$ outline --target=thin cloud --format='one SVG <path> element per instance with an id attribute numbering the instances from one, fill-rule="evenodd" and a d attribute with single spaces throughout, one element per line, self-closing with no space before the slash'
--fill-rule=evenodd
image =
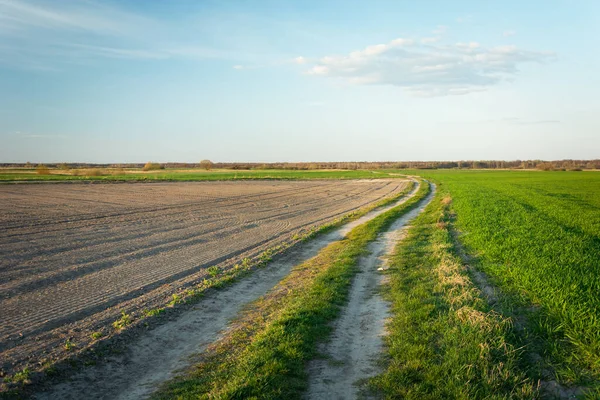
<path id="1" fill-rule="evenodd" d="M 299 57 L 294 58 L 294 62 L 297 64 L 306 64 L 308 61 L 305 57 L 301 56 L 297 56 Z"/>
<path id="2" fill-rule="evenodd" d="M 11 133 L 12 136 L 20 138 L 35 138 L 40 139 L 38 138 L 49 139 L 63 139 L 67 137 L 66 135 L 58 134 L 40 134 L 30 133 L 18 131 L 15 131 Z"/>
<path id="3" fill-rule="evenodd" d="M 523 50 L 513 46 L 499 46 L 486 48 L 478 42 L 458 43 L 453 45 L 431 44 L 418 40 L 399 38 L 384 44 L 373 45 L 346 55 L 334 55 L 324 57 L 304 72 L 309 75 L 339 79 L 350 84 L 373 84 L 398 86 L 417 97 L 429 97 L 451 95 L 464 95 L 485 90 L 504 81 L 509 81 L 515 78 L 519 65 L 526 63 L 544 63 L 556 57 L 553 53 Z"/>
<path id="4" fill-rule="evenodd" d="M 518 121 L 514 122 L 514 124 L 521 125 L 531 125 L 550 124 L 561 124 L 562 122 L 558 120 L 537 120 L 529 121 L 526 120 L 522 121 Z"/>
<path id="5" fill-rule="evenodd" d="M 517 33 L 517 31 L 513 30 L 506 30 L 508 31 L 504 31 L 503 34 L 504 37 L 508 37 L 515 36 Z"/>
<path id="6" fill-rule="evenodd" d="M 420 39 L 420 43 L 424 44 L 428 44 L 435 43 L 439 42 L 441 39 L 440 37 L 425 37 Z"/>
<path id="7" fill-rule="evenodd" d="M 0 0 L 0 13 L 4 22 L 2 25 L 7 29 L 31 30 L 56 31 L 74 30 L 102 35 L 116 35 L 131 34 L 133 30 L 143 27 L 148 28 L 156 22 L 106 5 L 89 2 L 66 4 L 50 4 L 45 7 L 31 2 L 20 0 Z"/>
<path id="8" fill-rule="evenodd" d="M 480 120 L 470 121 L 447 121 L 444 123 L 455 124 L 496 124 L 523 125 L 531 125 L 554 124 L 560 124 L 563 122 L 559 120 L 533 120 L 523 119 L 519 117 L 503 117 L 505 118 L 495 119 Z"/>
<path id="9" fill-rule="evenodd" d="M 194 59 L 225 59 L 249 62 L 256 58 L 244 52 L 235 49 L 227 50 L 211 48 L 192 43 L 185 37 L 178 40 L 164 39 L 173 37 L 173 27 L 156 20 L 124 11 L 114 7 L 89 1 L 79 2 L 36 3 L 25 0 L 0 0 L 0 42 L 8 43 L 0 47 L 0 63 L 21 69 L 40 70 L 58 70 L 65 64 L 89 64 L 95 59 L 159 60 L 175 58 Z"/>

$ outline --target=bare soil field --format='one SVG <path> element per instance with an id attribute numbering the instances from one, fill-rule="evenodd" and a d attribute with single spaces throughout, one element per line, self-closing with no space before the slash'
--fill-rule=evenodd
<path id="1" fill-rule="evenodd" d="M 299 231 L 328 222 L 342 215 L 401 191 L 407 183 L 401 180 L 356 181 L 297 181 L 209 182 L 87 185 L 83 184 L 11 185 L 0 186 L 0 279 L 0 367 L 4 373 L 10 373 L 30 363 L 51 359 L 64 350 L 67 339 L 76 345 L 89 341 L 90 333 L 104 329 L 119 317 L 121 311 L 132 312 L 164 304 L 173 293 L 206 277 L 208 267 L 217 265 L 225 269 L 244 257 L 250 257 L 286 240 Z"/>

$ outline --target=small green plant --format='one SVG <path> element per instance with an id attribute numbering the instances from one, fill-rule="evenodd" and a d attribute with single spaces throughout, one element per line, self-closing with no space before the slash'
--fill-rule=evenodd
<path id="1" fill-rule="evenodd" d="M 97 340 L 103 336 L 103 333 L 99 331 L 95 332 L 94 331 L 91 335 L 91 337 L 93 340 Z"/>
<path id="2" fill-rule="evenodd" d="M 173 294 L 172 296 L 172 300 L 168 303 L 168 306 L 174 306 L 183 302 L 183 300 L 181 296 L 177 294 Z"/>
<path id="3" fill-rule="evenodd" d="M 165 309 L 163 308 L 157 308 L 149 310 L 144 310 L 143 312 L 145 317 L 151 317 L 159 315 L 165 311 Z"/>
<path id="4" fill-rule="evenodd" d="M 67 339 L 65 342 L 64 346 L 65 350 L 70 351 L 74 349 L 75 345 L 70 339 Z"/>
<path id="5" fill-rule="evenodd" d="M 113 327 L 118 330 L 120 330 L 131 323 L 132 321 L 131 316 L 123 311 L 121 311 L 121 317 L 113 323 Z"/>
<path id="6" fill-rule="evenodd" d="M 27 367 L 22 370 L 22 371 L 15 373 L 12 377 L 8 378 L 5 378 L 5 382 L 20 383 L 24 383 L 28 381 L 30 378 L 31 372 Z"/>
<path id="7" fill-rule="evenodd" d="M 262 253 L 261 254 L 259 258 L 262 263 L 266 263 L 272 260 L 272 251 L 268 250 L 267 250 Z"/>
<path id="8" fill-rule="evenodd" d="M 212 266 L 207 269 L 209 275 L 214 278 L 215 277 L 220 273 L 220 268 L 217 266 Z"/>

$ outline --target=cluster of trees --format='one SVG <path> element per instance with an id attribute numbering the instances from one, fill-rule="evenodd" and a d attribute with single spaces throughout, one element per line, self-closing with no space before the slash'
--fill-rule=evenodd
<path id="1" fill-rule="evenodd" d="M 307 170 L 326 169 L 348 169 L 352 170 L 363 169 L 371 170 L 376 169 L 529 169 L 552 170 L 567 170 L 600 169 L 600 159 L 590 160 L 572 160 L 547 161 L 541 160 L 514 160 L 510 161 L 498 160 L 472 160 L 450 161 L 410 161 L 400 162 L 396 161 L 376 162 L 329 162 L 273 163 L 214 163 L 209 160 L 203 160 L 198 163 L 157 163 L 149 162 L 144 164 L 132 163 L 106 164 L 72 163 L 55 163 L 45 164 L 45 167 L 67 170 L 81 168 L 140 168 L 145 170 L 199 168 L 209 170 L 214 168 L 239 170 L 258 169 Z M 0 167 L 19 167 L 34 168 L 32 163 L 21 163 L 11 164 L 3 163 Z"/>

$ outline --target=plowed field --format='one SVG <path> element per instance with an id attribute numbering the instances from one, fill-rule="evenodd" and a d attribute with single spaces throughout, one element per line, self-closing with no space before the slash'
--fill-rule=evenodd
<path id="1" fill-rule="evenodd" d="M 53 354 L 68 338 L 85 335 L 116 320 L 121 310 L 134 310 L 159 304 L 177 289 L 198 281 L 206 276 L 208 267 L 215 265 L 227 266 L 243 257 L 252 256 L 287 239 L 296 232 L 328 221 L 402 190 L 407 182 L 399 180 L 358 181 L 242 182 L 208 182 L 137 184 L 57 184 L 0 186 L 0 356 L 3 370 L 8 372 L 28 359 L 37 360 Z"/>

